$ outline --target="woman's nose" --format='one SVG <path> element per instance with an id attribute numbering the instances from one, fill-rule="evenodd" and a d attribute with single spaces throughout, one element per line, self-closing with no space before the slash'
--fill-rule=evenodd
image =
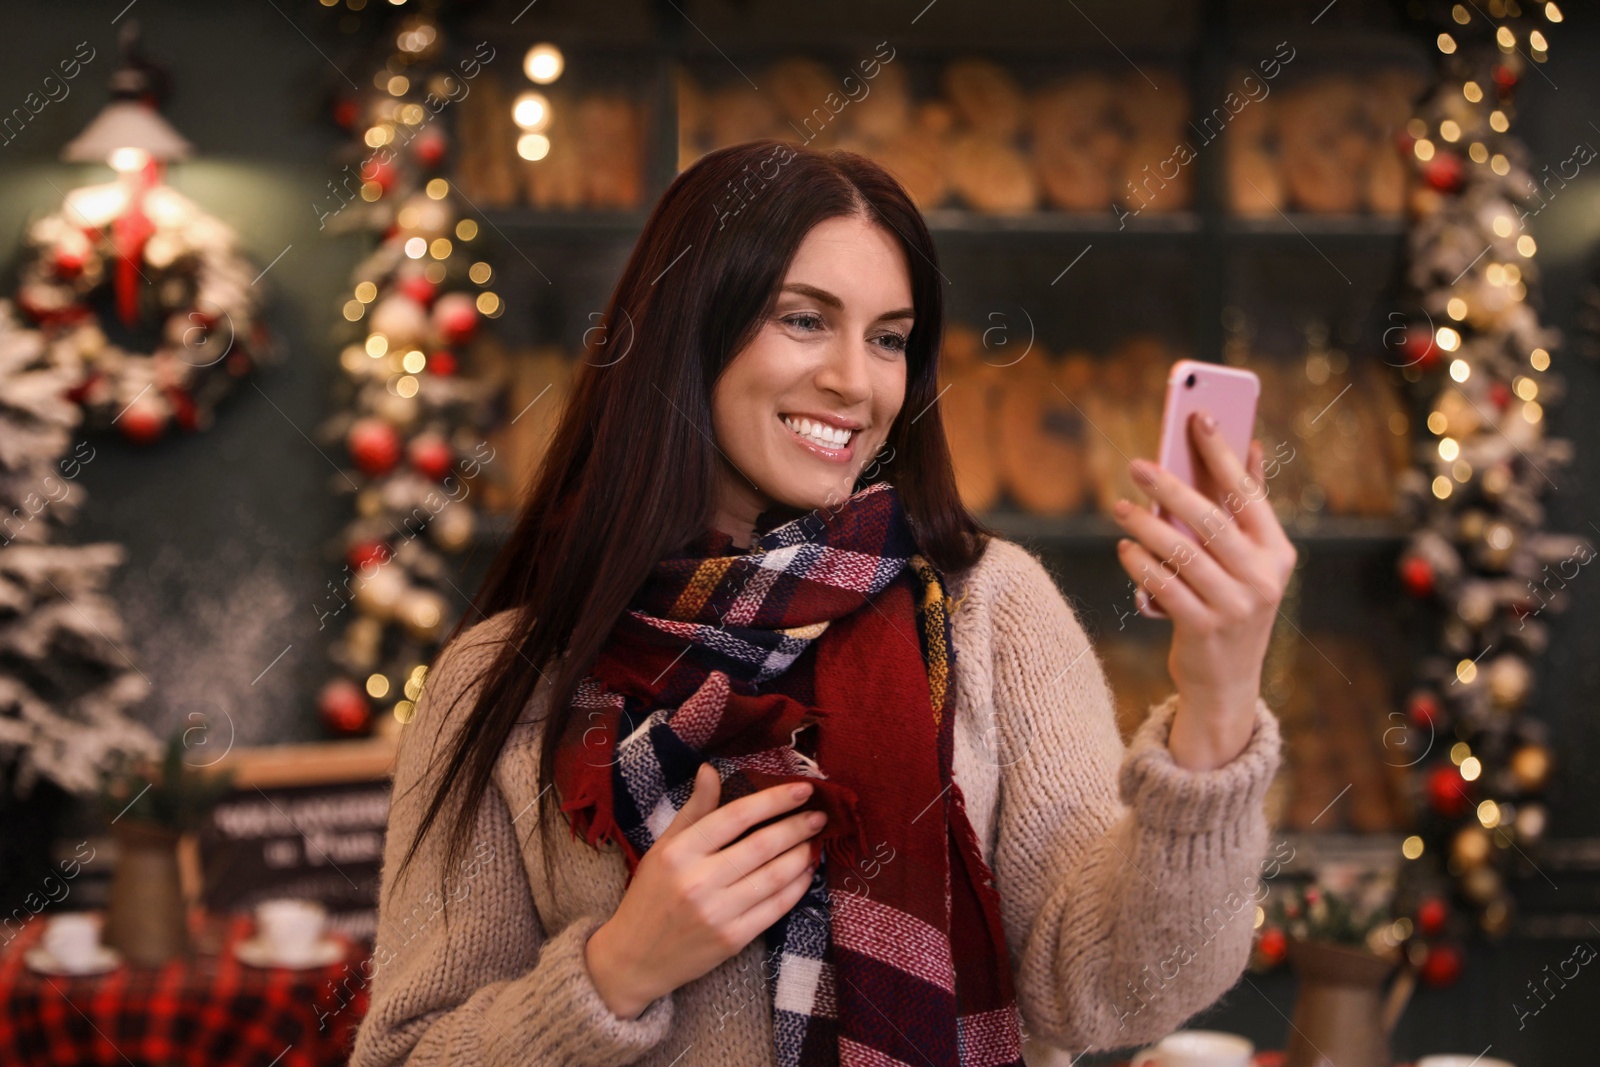
<path id="1" fill-rule="evenodd" d="M 818 387 L 837 395 L 847 402 L 858 402 L 870 396 L 871 382 L 867 360 L 869 355 L 864 351 L 860 342 L 846 341 L 831 347 L 827 357 L 818 371 L 816 378 Z"/>

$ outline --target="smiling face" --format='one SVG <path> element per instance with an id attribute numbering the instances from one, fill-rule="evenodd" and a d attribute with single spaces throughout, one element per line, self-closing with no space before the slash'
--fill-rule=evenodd
<path id="1" fill-rule="evenodd" d="M 904 401 L 907 369 L 905 343 L 913 324 L 911 282 L 906 260 L 892 233 L 859 217 L 838 217 L 819 223 L 805 236 L 784 279 L 773 312 L 750 343 L 733 358 L 718 379 L 712 398 L 713 430 L 720 457 L 715 528 L 729 533 L 739 547 L 748 547 L 756 518 L 775 503 L 808 510 L 837 504 L 851 495 L 857 476 L 879 452 Z"/>

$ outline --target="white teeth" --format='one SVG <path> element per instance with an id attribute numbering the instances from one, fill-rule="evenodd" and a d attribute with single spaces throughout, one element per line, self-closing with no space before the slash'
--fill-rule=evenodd
<path id="1" fill-rule="evenodd" d="M 833 448 L 842 448 L 848 443 L 854 431 L 833 427 L 805 418 L 795 418 L 783 415 L 786 425 L 798 434 L 826 447 Z"/>

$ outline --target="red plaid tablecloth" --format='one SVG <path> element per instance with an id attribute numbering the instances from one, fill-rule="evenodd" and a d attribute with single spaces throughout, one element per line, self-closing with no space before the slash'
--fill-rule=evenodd
<path id="1" fill-rule="evenodd" d="M 195 957 L 154 968 L 123 966 L 102 975 L 65 977 L 42 975 L 26 967 L 23 954 L 39 942 L 46 917 L 32 917 L 0 954 L 0 1063 L 10 1067 L 54 1067 L 65 1064 L 100 1064 L 142 1067 L 310 1067 L 345 1063 L 356 1027 L 367 1006 L 367 950 L 345 938 L 345 958 L 320 969 L 254 968 L 236 959 L 232 945 L 253 935 L 254 921 L 242 916 L 195 918 Z"/>

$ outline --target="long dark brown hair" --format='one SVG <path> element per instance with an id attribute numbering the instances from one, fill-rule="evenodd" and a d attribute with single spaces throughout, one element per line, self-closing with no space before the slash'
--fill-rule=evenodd
<path id="1" fill-rule="evenodd" d="M 653 209 L 604 313 L 605 331 L 591 331 L 563 413 L 542 462 L 533 474 L 513 532 L 496 556 L 475 601 L 478 616 L 458 621 L 452 640 L 472 621 L 516 608 L 504 642 L 443 759 L 443 770 L 400 870 L 410 862 L 443 810 L 456 807 L 444 865 L 450 871 L 464 852 L 499 755 L 546 670 L 554 674 L 539 751 L 539 781 L 554 782 L 555 748 L 571 715 L 570 700 L 620 616 L 657 562 L 704 530 L 714 507 L 719 455 L 712 437 L 711 400 L 717 378 L 769 319 L 792 259 L 810 229 L 830 218 L 858 216 L 883 226 L 899 243 L 909 268 L 915 316 L 905 347 L 908 362 L 905 399 L 888 438 L 888 460 L 867 466 L 856 488 L 881 479 L 895 484 L 921 551 L 941 571 L 960 571 L 976 562 L 990 533 L 960 501 L 936 398 L 936 367 L 943 322 L 942 280 L 933 242 L 918 209 L 892 175 L 865 156 L 761 140 L 711 151 L 677 176 Z M 546 826 L 546 788 L 538 796 L 535 825 Z"/>

